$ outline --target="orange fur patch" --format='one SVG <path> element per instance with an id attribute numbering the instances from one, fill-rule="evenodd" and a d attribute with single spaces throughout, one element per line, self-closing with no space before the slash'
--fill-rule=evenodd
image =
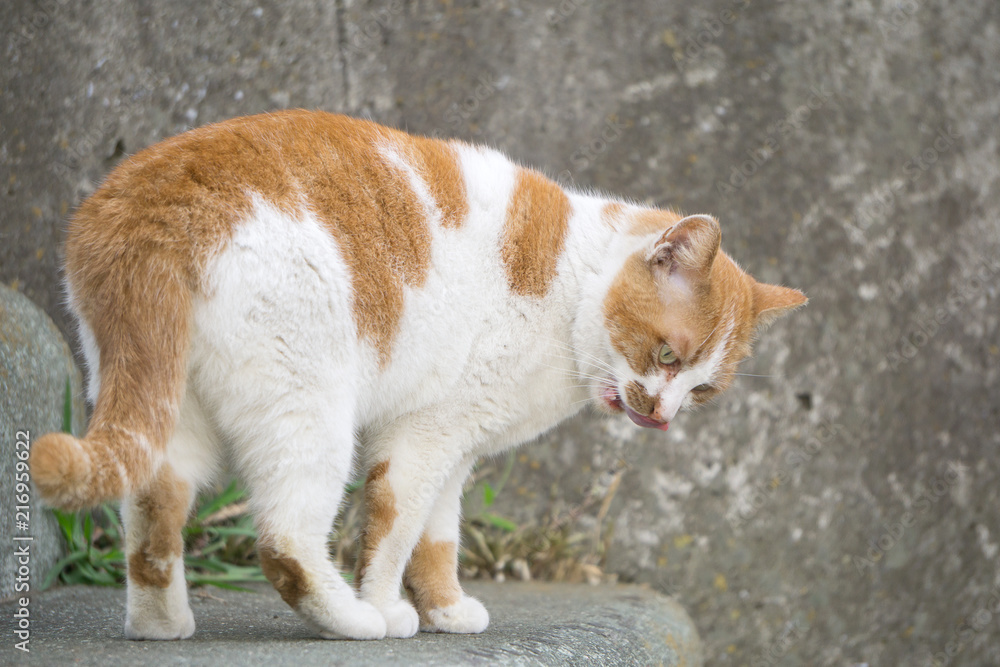
<path id="1" fill-rule="evenodd" d="M 398 514 L 395 497 L 389 482 L 385 477 L 389 467 L 389 460 L 376 463 L 370 470 L 366 479 L 365 490 L 366 517 L 360 540 L 361 549 L 358 560 L 356 582 L 360 585 L 382 539 L 388 535 Z"/>
<path id="2" fill-rule="evenodd" d="M 626 205 L 620 202 L 614 201 L 609 201 L 602 207 L 601 216 L 602 222 L 608 227 L 617 231 L 621 229 L 621 223 L 625 213 Z"/>
<path id="3" fill-rule="evenodd" d="M 46 503 L 54 507 L 76 510 L 87 506 L 93 493 L 90 457 L 81 448 L 73 436 L 65 433 L 51 433 L 43 436 L 34 443 L 30 451 L 30 467 L 34 483 Z"/>
<path id="4" fill-rule="evenodd" d="M 351 269 L 354 291 L 354 316 L 360 332 L 372 342 L 383 365 L 387 363 L 402 314 L 404 285 L 422 286 L 429 268 L 431 236 L 423 206 L 410 186 L 408 176 L 389 162 L 379 151 L 399 147 L 405 152 L 410 143 L 409 136 L 367 122 L 323 114 L 314 119 L 314 131 L 297 140 L 292 133 L 302 130 L 296 126 L 287 127 L 280 143 L 282 155 L 300 188 L 337 240 Z"/>
<path id="5" fill-rule="evenodd" d="M 630 407 L 641 415 L 651 415 L 656 407 L 657 397 L 650 396 L 642 386 L 638 382 L 632 381 L 627 384 L 625 388 L 625 398 Z"/>
<path id="6" fill-rule="evenodd" d="M 141 515 L 130 525 L 125 526 L 127 531 L 141 530 L 141 534 L 129 534 L 127 540 L 129 548 L 127 573 L 130 580 L 141 586 L 163 588 L 169 587 L 172 576 L 172 562 L 182 554 L 183 545 L 181 532 L 186 522 L 190 498 L 189 485 L 176 476 L 170 466 L 165 464 L 160 469 L 155 479 L 149 488 L 136 498 L 134 511 Z"/>
<path id="7" fill-rule="evenodd" d="M 652 209 L 642 208 L 628 216 L 628 224 L 627 231 L 634 235 L 643 235 L 666 231 L 684 217 L 670 210 Z"/>
<path id="8" fill-rule="evenodd" d="M 426 614 L 430 611 L 455 604 L 461 600 L 462 592 L 457 576 L 457 545 L 450 541 L 442 541 L 430 542 L 423 536 L 411 556 L 404 579 L 405 586 L 411 593 L 413 601 L 423 621 L 427 622 Z"/>
<path id="9" fill-rule="evenodd" d="M 306 574 L 300 563 L 293 558 L 279 554 L 273 547 L 258 545 L 258 555 L 260 559 L 261 569 L 285 602 L 294 609 L 298 608 L 301 601 L 310 591 Z"/>
<path id="10" fill-rule="evenodd" d="M 397 150 L 421 175 L 440 208 L 444 226 L 460 226 L 468 210 L 464 182 L 453 144 L 418 138 L 365 121 L 325 113 L 296 110 L 233 119 L 172 137 L 125 160 L 78 210 L 70 223 L 66 244 L 66 273 L 100 351 L 101 389 L 87 435 L 78 450 L 71 436 L 40 438 L 34 464 L 46 498 L 57 505 L 78 508 L 127 492 L 117 465 L 125 467 L 130 488 L 143 488 L 156 466 L 175 422 L 184 389 L 191 295 L 202 287 L 207 263 L 252 210 L 251 192 L 292 217 L 308 202 L 336 238 L 354 277 L 354 318 L 360 333 L 371 341 L 383 365 L 388 361 L 403 307 L 403 285 L 421 286 L 430 263 L 430 237 L 424 208 L 404 173 L 379 153 L 381 149 Z M 149 448 L 136 445 L 139 438 L 148 440 Z"/>
<path id="11" fill-rule="evenodd" d="M 416 170 L 427 185 L 442 214 L 442 225 L 449 228 L 456 228 L 462 225 L 468 212 L 468 205 L 464 177 L 459 164 L 458 155 L 452 143 L 419 137 L 411 137 L 415 149 L 411 154 Z"/>
<path id="12" fill-rule="evenodd" d="M 718 252 L 709 270 L 707 282 L 682 299 L 676 294 L 664 294 L 658 286 L 654 268 L 647 259 L 647 251 L 639 251 L 629 258 L 613 282 L 604 301 L 605 322 L 614 348 L 625 357 L 633 371 L 642 376 L 657 372 L 675 373 L 658 365 L 658 351 L 663 344 L 668 343 L 685 365 L 694 364 L 719 344 L 729 328 L 722 318 L 733 315 L 734 325 L 723 366 L 731 369 L 748 353 L 754 318 L 750 309 L 753 280 L 722 252 Z M 629 228 L 643 234 L 664 233 L 682 217 L 672 212 L 645 210 L 630 218 Z M 648 403 L 637 395 L 630 405 L 637 410 Z M 729 374 L 723 372 L 721 384 L 727 384 Z M 663 299 L 673 299 L 669 309 Z M 697 398 L 705 401 L 710 395 L 704 394 Z"/>
<path id="13" fill-rule="evenodd" d="M 501 254 L 506 270 L 510 288 L 519 295 L 540 297 L 545 295 L 556 274 L 557 263 L 563 248 L 571 207 L 568 197 L 562 189 L 536 171 L 518 168 L 517 179 L 507 212 Z"/>
<path id="14" fill-rule="evenodd" d="M 651 270 L 642 253 L 637 253 L 628 259 L 609 289 L 604 302 L 605 325 L 609 332 L 612 345 L 628 362 L 633 371 L 641 376 L 650 375 L 657 367 L 657 356 L 659 348 L 667 338 L 669 331 L 666 325 L 666 315 Z"/>

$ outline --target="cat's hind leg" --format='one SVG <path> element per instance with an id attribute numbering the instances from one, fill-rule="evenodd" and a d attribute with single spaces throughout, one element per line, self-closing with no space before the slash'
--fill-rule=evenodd
<path id="1" fill-rule="evenodd" d="M 183 546 L 181 532 L 186 520 L 192 497 L 191 487 L 177 476 L 169 463 L 162 465 L 153 482 L 145 491 L 124 500 L 122 507 L 126 536 L 127 590 L 125 634 L 128 639 L 185 639 L 193 634 L 195 627 L 194 619 L 188 603 L 183 561 Z"/>
<path id="2" fill-rule="evenodd" d="M 283 599 L 312 629 L 325 638 L 378 639 L 386 635 L 386 625 L 380 613 L 369 603 L 361 601 L 330 560 L 328 540 L 351 469 L 354 434 L 350 397 L 344 393 L 287 389 L 271 384 L 278 391 L 271 405 L 248 408 L 247 416 L 229 429 L 228 436 L 240 444 L 234 453 L 237 469 L 248 487 L 250 508 L 256 519 L 259 534 L 258 553 L 264 573 Z M 238 388 L 230 396 L 232 404 L 247 406 Z"/>
<path id="3" fill-rule="evenodd" d="M 183 639 L 191 636 L 196 628 L 188 602 L 183 559 L 182 531 L 197 488 L 216 473 L 218 462 L 216 442 L 197 401 L 189 391 L 182 401 L 177 425 L 167 445 L 167 461 L 162 464 L 149 485 L 141 492 L 125 498 L 122 505 L 127 565 L 127 592 L 125 634 L 129 639 Z"/>
<path id="4" fill-rule="evenodd" d="M 234 470 L 247 486 L 249 507 L 258 526 L 258 551 L 263 571 L 288 604 L 321 636 L 375 639 L 385 636 L 386 622 L 373 606 L 359 600 L 330 560 L 327 541 L 352 468 L 359 358 L 350 271 L 326 226 L 309 213 L 292 216 L 260 204 L 207 271 L 209 299 L 196 305 L 194 319 L 202 344 L 192 351 L 201 387 L 213 398 L 214 420 L 231 451 Z"/>
<path id="5" fill-rule="evenodd" d="M 419 613 L 421 630 L 430 632 L 471 633 L 482 633 L 489 624 L 489 613 L 479 601 L 463 592 L 458 580 L 457 565 L 462 488 L 471 465 L 460 465 L 449 479 L 435 503 L 423 533 L 412 554 L 404 576 L 404 583 Z"/>

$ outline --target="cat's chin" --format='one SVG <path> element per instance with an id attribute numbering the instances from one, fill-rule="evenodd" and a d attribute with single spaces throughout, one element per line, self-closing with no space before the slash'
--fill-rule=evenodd
<path id="1" fill-rule="evenodd" d="M 653 428 L 664 431 L 667 431 L 669 427 L 669 422 L 661 422 L 640 414 L 631 409 L 622 399 L 617 390 L 610 386 L 606 386 L 601 393 L 601 400 L 603 405 L 612 413 L 620 413 L 624 412 L 630 419 L 634 423 L 645 428 Z"/>

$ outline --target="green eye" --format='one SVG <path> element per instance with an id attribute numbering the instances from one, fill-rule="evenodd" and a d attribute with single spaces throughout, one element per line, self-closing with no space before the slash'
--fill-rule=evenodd
<path id="1" fill-rule="evenodd" d="M 668 365 L 675 363 L 678 360 L 676 355 L 669 346 L 665 344 L 660 349 L 658 359 L 661 364 Z"/>
<path id="2" fill-rule="evenodd" d="M 712 386 L 707 384 L 702 384 L 693 388 L 692 391 L 696 393 L 703 393 L 708 392 L 712 390 Z"/>

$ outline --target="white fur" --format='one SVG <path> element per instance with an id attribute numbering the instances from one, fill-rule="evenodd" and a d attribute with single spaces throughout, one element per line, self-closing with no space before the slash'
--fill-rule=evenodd
<path id="1" fill-rule="evenodd" d="M 710 383 L 719 373 L 727 351 L 727 346 L 731 338 L 735 323 L 730 313 L 725 324 L 726 329 L 709 355 L 693 367 L 680 371 L 669 383 L 657 375 L 647 379 L 646 387 L 651 395 L 659 396 L 658 415 L 661 420 L 670 421 L 682 407 L 690 407 L 693 402 L 691 398 L 691 390 L 700 385 Z"/>
<path id="2" fill-rule="evenodd" d="M 86 365 L 87 381 L 87 400 L 92 404 L 96 403 L 97 398 L 100 387 L 100 352 L 94 335 L 89 324 L 83 317 L 78 315 L 82 312 L 80 304 L 68 278 L 65 283 L 67 303 L 71 311 L 78 314 L 77 320 L 79 337 Z"/>
<path id="3" fill-rule="evenodd" d="M 422 630 L 429 632 L 437 632 L 467 634 L 482 633 L 489 625 L 489 614 L 485 607 L 476 599 L 464 593 L 460 601 L 452 605 L 430 611 L 428 615 L 428 622 L 421 626 Z"/>
<path id="4" fill-rule="evenodd" d="M 265 542 L 299 561 L 314 585 L 297 612 L 323 636 L 366 638 L 412 636 L 418 629 L 417 611 L 399 595 L 400 582 L 411 551 L 423 533 L 436 540 L 458 541 L 459 498 L 463 481 L 476 458 L 515 446 L 556 425 L 599 394 L 593 378 L 614 376 L 621 384 L 637 379 L 610 344 L 601 313 L 605 293 L 625 260 L 647 241 L 616 233 L 601 221 L 602 199 L 571 193 L 572 218 L 554 282 L 542 299 L 512 294 L 500 253 L 506 215 L 517 168 L 496 151 L 458 146 L 469 210 L 461 227 L 444 228 L 429 189 L 392 145 L 383 147 L 383 157 L 404 173 L 427 210 L 432 234 L 431 267 L 420 289 L 404 289 L 404 307 L 387 366 L 382 367 L 370 341 L 358 337 L 352 313 L 354 279 L 336 242 L 310 209 L 306 192 L 298 215 L 283 214 L 258 197 L 252 213 L 208 264 L 202 293 L 195 297 L 187 392 L 167 459 L 183 478 L 198 486 L 213 475 L 223 455 L 248 487 L 250 506 Z M 358 600 L 328 559 L 326 540 L 352 469 L 356 439 L 365 465 L 389 459 L 387 478 L 396 500 L 397 517 L 368 568 Z M 129 636 L 187 636 L 193 628 L 180 583 L 161 595 L 129 588 Z M 457 604 L 432 612 L 427 629 L 449 632 L 482 632 L 490 616 L 479 602 L 465 595 Z M 710 378 L 719 360 L 713 354 L 705 364 L 657 390 L 672 418 L 690 388 Z M 80 333 L 94 369 L 98 353 L 84 323 Z"/>
<path id="5" fill-rule="evenodd" d="M 195 629 L 195 622 L 187 600 L 187 593 L 184 572 L 183 558 L 175 558 L 171 564 L 171 581 L 166 589 L 142 586 L 130 581 L 127 590 L 125 634 L 128 639 L 159 640 L 185 639 L 191 636 Z"/>

